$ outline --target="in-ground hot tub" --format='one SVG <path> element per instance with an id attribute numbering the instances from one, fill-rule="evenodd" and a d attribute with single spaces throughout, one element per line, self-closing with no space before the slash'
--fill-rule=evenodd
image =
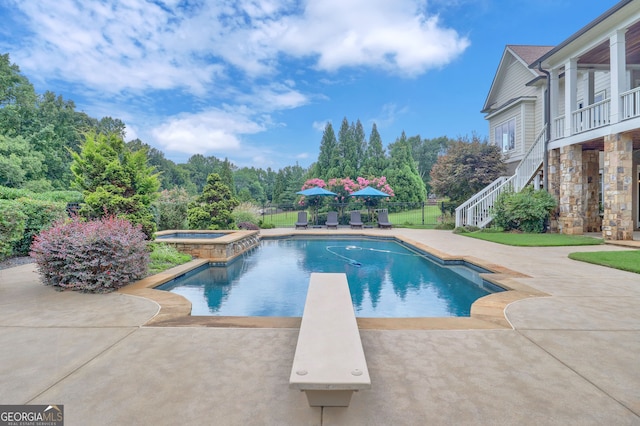
<path id="1" fill-rule="evenodd" d="M 254 247 L 258 246 L 260 239 L 259 231 L 231 230 L 168 230 L 155 233 L 157 241 L 171 245 L 181 252 L 187 253 L 196 258 L 207 259 L 217 262 L 226 262 L 244 253 Z"/>

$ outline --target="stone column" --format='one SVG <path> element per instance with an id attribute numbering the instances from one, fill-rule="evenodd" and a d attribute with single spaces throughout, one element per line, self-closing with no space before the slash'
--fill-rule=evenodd
<path id="1" fill-rule="evenodd" d="M 604 169 L 603 173 L 604 183 L 604 199 L 603 238 L 607 240 L 633 240 L 632 204 L 633 172 L 632 168 L 633 150 L 633 144 L 631 136 L 627 134 L 605 135 L 604 142 L 605 149 L 604 156 Z"/>
<path id="2" fill-rule="evenodd" d="M 548 184 L 549 186 L 548 191 L 556 200 L 559 206 L 560 191 L 560 149 L 553 149 L 549 151 L 548 164 Z M 559 207 L 558 207 L 551 213 L 549 227 L 549 232 L 559 232 L 559 227 L 558 219 L 559 215 Z"/>
<path id="3" fill-rule="evenodd" d="M 560 148 L 560 174 L 561 172 L 559 211 L 559 224 L 560 232 L 571 235 L 576 235 L 583 234 L 584 216 L 583 176 L 582 157 L 582 149 L 581 145 L 573 145 Z"/>
<path id="4" fill-rule="evenodd" d="M 592 151 L 583 151 L 582 156 L 583 171 L 584 199 L 585 204 L 584 221 L 584 232 L 601 232 L 601 227 L 599 189 L 599 151 L 590 150 Z"/>

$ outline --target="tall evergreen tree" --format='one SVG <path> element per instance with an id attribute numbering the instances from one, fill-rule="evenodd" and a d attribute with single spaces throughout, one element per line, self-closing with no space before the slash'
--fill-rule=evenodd
<path id="1" fill-rule="evenodd" d="M 357 162 L 358 164 L 357 153 L 358 149 L 355 138 L 355 125 L 349 123 L 346 117 L 342 121 L 338 136 L 338 147 L 337 151 L 339 158 L 338 164 L 335 168 L 335 172 L 330 172 L 328 178 L 351 177 L 355 177 L 357 170 Z"/>
<path id="2" fill-rule="evenodd" d="M 365 132 L 362 124 L 358 118 L 355 125 L 354 131 L 353 131 L 356 149 L 356 174 L 361 176 L 363 169 L 364 163 L 367 146 L 367 142 Z"/>
<path id="3" fill-rule="evenodd" d="M 318 160 L 315 165 L 313 173 L 317 178 L 328 179 L 332 169 L 336 169 L 339 164 L 339 159 L 337 151 L 337 146 L 338 144 L 334 130 L 330 122 L 327 122 L 323 134 L 320 146 L 320 150 Z"/>
<path id="4" fill-rule="evenodd" d="M 374 122 L 369 138 L 369 142 L 366 148 L 362 168 L 359 174 L 366 177 L 377 176 L 382 176 L 387 168 L 388 166 L 388 161 L 384 147 L 376 125 Z"/>
<path id="5" fill-rule="evenodd" d="M 84 204 L 80 211 L 82 216 L 97 218 L 109 215 L 113 215 L 124 218 L 135 224 L 140 224 L 146 235 L 151 239 L 156 227 L 150 206 L 158 196 L 159 180 L 152 167 L 148 166 L 145 151 L 131 152 L 119 136 L 88 133 L 79 153 L 72 153 L 73 161 L 71 168 L 75 178 L 72 186 L 84 193 Z"/>
<path id="6" fill-rule="evenodd" d="M 196 198 L 193 202 L 189 203 L 187 213 L 189 229 L 232 229 L 234 226 L 232 213 L 234 208 L 238 206 L 239 202 L 237 198 L 233 196 L 230 189 L 217 173 L 212 173 L 207 178 L 202 194 Z"/>
<path id="7" fill-rule="evenodd" d="M 389 146 L 391 156 L 390 161 L 390 165 L 385 172 L 386 177 L 395 194 L 394 201 L 403 202 L 421 202 L 425 200 L 426 196 L 426 189 L 424 183 L 420 177 L 416 168 L 415 162 L 412 156 L 412 149 L 403 130 L 401 137 Z"/>
<path id="8" fill-rule="evenodd" d="M 216 168 L 216 172 L 222 180 L 229 188 L 234 197 L 236 193 L 235 186 L 233 175 L 233 170 L 235 167 L 226 157 Z"/>

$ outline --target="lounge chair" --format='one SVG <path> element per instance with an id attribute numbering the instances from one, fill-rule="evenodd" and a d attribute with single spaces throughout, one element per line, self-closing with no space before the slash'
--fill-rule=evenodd
<path id="1" fill-rule="evenodd" d="M 388 215 L 388 211 L 386 210 L 382 210 L 378 212 L 378 227 L 381 228 L 391 228 L 393 223 L 389 222 Z"/>
<path id="2" fill-rule="evenodd" d="M 333 211 L 329 211 L 327 215 L 327 219 L 326 224 L 327 228 L 333 228 L 337 229 L 338 225 L 338 221 L 337 212 Z"/>
<path id="3" fill-rule="evenodd" d="M 360 228 L 360 230 L 363 226 L 362 220 L 361 219 L 361 215 L 360 211 L 352 211 L 351 214 L 350 223 L 349 221 L 350 226 L 352 229 L 356 228 Z"/>
<path id="4" fill-rule="evenodd" d="M 302 228 L 306 229 L 308 226 L 307 212 L 305 211 L 302 211 L 298 212 L 298 220 L 295 224 L 295 229 Z"/>

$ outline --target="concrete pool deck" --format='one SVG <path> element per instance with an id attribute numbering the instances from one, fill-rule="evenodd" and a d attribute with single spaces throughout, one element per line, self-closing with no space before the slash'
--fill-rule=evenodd
<path id="1" fill-rule="evenodd" d="M 446 231 L 395 229 L 370 231 L 385 235 L 398 234 L 448 254 L 472 257 L 501 265 L 524 275 L 513 279 L 550 296 L 521 299 L 506 306 L 505 315 L 512 329 L 382 330 L 360 330 L 373 388 L 354 394 L 349 408 L 310 408 L 303 393 L 287 388 L 298 332 L 297 328 L 143 327 L 158 312 L 158 305 L 149 299 L 118 293 L 94 295 L 55 291 L 40 284 L 33 264 L 0 271 L 0 404 L 64 404 L 66 425 L 175 424 L 256 425 L 458 425 L 462 424 L 545 425 L 640 425 L 640 275 L 568 260 L 567 254 L 576 251 L 625 250 L 609 245 L 576 247 L 524 248 L 504 246 L 456 235 Z M 264 235 L 283 230 L 265 230 Z"/>

